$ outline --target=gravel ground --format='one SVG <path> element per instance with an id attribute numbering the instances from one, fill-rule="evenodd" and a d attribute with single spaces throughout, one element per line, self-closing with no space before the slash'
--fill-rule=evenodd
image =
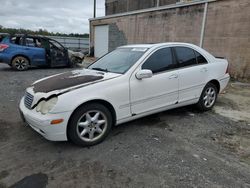
<path id="1" fill-rule="evenodd" d="M 115 127 L 104 143 L 88 148 L 80 148 L 68 142 L 53 142 L 47 141 L 30 128 L 22 123 L 18 111 L 18 103 L 26 88 L 34 81 L 42 77 L 65 71 L 72 70 L 63 68 L 59 69 L 34 69 L 23 72 L 12 71 L 7 65 L 0 64 L 0 71 L 0 179 L 0 187 L 30 187 L 34 188 L 45 187 L 228 187 L 250 187 L 250 126 L 249 122 L 250 112 L 243 109 L 249 109 L 250 101 L 250 87 L 239 86 L 235 87 L 230 86 L 224 94 L 220 95 L 216 108 L 212 111 L 204 113 L 199 113 L 192 107 L 181 108 L 160 113 Z"/>

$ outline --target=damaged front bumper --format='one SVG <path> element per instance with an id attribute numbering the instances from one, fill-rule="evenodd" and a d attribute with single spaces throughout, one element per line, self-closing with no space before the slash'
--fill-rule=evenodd
<path id="1" fill-rule="evenodd" d="M 36 109 L 31 110 L 27 109 L 24 104 L 24 98 L 22 98 L 19 107 L 21 116 L 24 121 L 33 129 L 41 135 L 47 139 L 51 141 L 67 141 L 67 124 L 71 114 L 71 112 L 66 112 L 55 114 L 48 113 L 48 114 L 43 115 L 35 110 Z M 51 120 L 52 121 L 56 119 L 63 119 L 63 122 L 59 124 L 51 124 Z"/>

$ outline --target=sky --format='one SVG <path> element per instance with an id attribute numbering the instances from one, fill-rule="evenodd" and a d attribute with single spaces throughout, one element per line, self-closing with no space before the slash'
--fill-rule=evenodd
<path id="1" fill-rule="evenodd" d="M 0 0 L 1 9 L 0 14 L 0 24 L 4 27 L 17 28 L 21 28 L 34 30 L 45 29 L 51 32 L 72 33 L 89 33 L 89 21 L 88 19 L 93 17 L 93 4 L 94 0 Z M 97 16 L 105 16 L 105 0 L 97 0 Z"/>

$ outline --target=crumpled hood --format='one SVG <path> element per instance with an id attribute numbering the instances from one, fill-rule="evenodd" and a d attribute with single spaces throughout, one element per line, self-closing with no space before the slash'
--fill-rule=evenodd
<path id="1" fill-rule="evenodd" d="M 37 81 L 32 84 L 32 88 L 34 93 L 49 93 L 53 91 L 58 91 L 55 93 L 67 92 L 65 91 L 76 89 L 80 87 L 82 87 L 86 85 L 91 84 L 109 79 L 119 76 L 119 74 L 111 73 L 106 73 L 98 71 L 86 69 L 81 69 L 83 70 L 76 70 L 59 74 L 45 78 L 42 79 Z"/>

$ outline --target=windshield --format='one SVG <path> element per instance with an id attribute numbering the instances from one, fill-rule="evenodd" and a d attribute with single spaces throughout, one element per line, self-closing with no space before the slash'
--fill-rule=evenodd
<path id="1" fill-rule="evenodd" d="M 88 67 L 88 69 L 98 70 L 102 71 L 111 72 L 122 74 L 126 72 L 132 66 L 137 62 L 142 55 L 146 52 L 147 48 L 119 48 L 104 56 Z"/>

